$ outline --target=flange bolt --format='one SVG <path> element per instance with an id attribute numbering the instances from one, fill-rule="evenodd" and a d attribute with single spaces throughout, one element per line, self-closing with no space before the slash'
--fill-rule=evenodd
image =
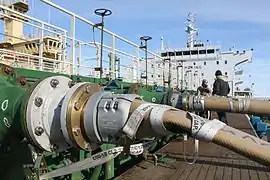
<path id="1" fill-rule="evenodd" d="M 35 129 L 35 133 L 37 136 L 41 136 L 44 132 L 44 129 L 41 127 L 36 127 Z"/>
<path id="2" fill-rule="evenodd" d="M 55 79 L 53 79 L 50 81 L 50 85 L 54 88 L 57 87 L 58 83 L 59 85 L 59 80 Z"/>
<path id="3" fill-rule="evenodd" d="M 43 99 L 39 97 L 36 97 L 35 100 L 35 105 L 39 107 L 42 105 L 43 101 Z"/>

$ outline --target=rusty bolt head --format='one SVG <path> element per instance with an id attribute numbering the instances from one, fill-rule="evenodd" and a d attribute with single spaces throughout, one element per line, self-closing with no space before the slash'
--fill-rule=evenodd
<path id="1" fill-rule="evenodd" d="M 55 88 L 55 86 L 56 88 L 59 83 L 59 80 L 55 79 L 53 79 L 50 81 L 50 85 Z"/>
<path id="2" fill-rule="evenodd" d="M 75 102 L 74 107 L 76 111 L 77 109 L 77 112 L 80 108 L 81 107 L 79 102 Z"/>
<path id="3" fill-rule="evenodd" d="M 6 67 L 5 66 L 4 71 L 6 74 L 10 74 L 12 72 L 12 68 L 10 67 Z"/>
<path id="4" fill-rule="evenodd" d="M 22 86 L 26 85 L 26 81 L 27 82 L 25 78 L 24 77 L 20 77 L 19 81 Z"/>
<path id="5" fill-rule="evenodd" d="M 91 91 L 91 86 L 89 85 L 88 84 L 85 88 L 85 92 L 90 93 Z"/>

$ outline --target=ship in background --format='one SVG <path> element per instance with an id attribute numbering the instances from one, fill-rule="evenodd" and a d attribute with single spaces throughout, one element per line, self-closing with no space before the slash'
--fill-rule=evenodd
<path id="1" fill-rule="evenodd" d="M 250 91 L 240 91 L 239 86 L 244 81 L 240 78 L 244 71 L 238 68 L 240 64 L 252 61 L 252 50 L 244 51 L 233 51 L 221 52 L 221 47 L 216 45 L 205 44 L 201 42 L 196 42 L 196 38 L 198 31 L 195 26 L 195 14 L 189 13 L 186 30 L 188 37 L 187 47 L 183 48 L 164 48 L 156 53 L 148 51 L 148 72 L 145 71 L 144 50 L 138 45 L 112 32 L 105 29 L 105 33 L 111 37 L 113 42 L 111 46 L 105 43 L 103 55 L 106 59 L 102 58 L 103 64 L 103 78 L 108 77 L 111 79 L 122 79 L 127 82 L 133 83 L 140 82 L 144 83 L 146 79 L 142 77 L 148 77 L 148 84 L 152 85 L 155 84 L 173 87 L 177 87 L 191 91 L 195 91 L 203 79 L 207 79 L 210 85 L 213 83 L 215 70 L 219 69 L 227 76 L 232 90 L 231 95 L 236 96 L 250 94 Z M 70 31 L 26 15 L 29 9 L 27 0 L 3 0 L 1 3 L 1 18 L 4 30 L 1 34 L 4 40 L 0 43 L 0 62 L 16 67 L 24 69 L 71 74 L 77 74 L 94 78 L 99 78 L 99 73 L 94 69 L 99 69 L 100 60 L 100 46 L 99 42 L 92 39 L 76 39 L 75 34 L 75 19 L 78 19 L 93 27 L 94 23 L 61 7 L 57 7 L 62 12 L 70 12 L 73 23 Z M 121 41 L 128 45 L 119 50 L 115 45 L 116 39 Z M 26 35 L 26 29 L 33 28 L 39 33 Z M 89 59 L 89 52 L 92 52 L 92 64 L 86 63 Z M 56 7 L 52 2 L 45 0 L 41 0 L 52 7 Z M 127 51 L 132 48 L 133 55 Z M 84 49 L 85 45 L 89 48 Z"/>
<path id="2" fill-rule="evenodd" d="M 195 14 L 189 12 L 186 25 L 186 32 L 188 37 L 187 46 L 183 48 L 164 48 L 163 41 L 163 36 L 161 39 L 162 42 L 161 49 L 158 53 L 159 53 L 165 62 L 177 63 L 177 66 L 171 66 L 171 77 L 175 77 L 169 81 L 173 87 L 179 87 L 191 91 L 195 91 L 200 86 L 203 79 L 207 79 L 210 86 L 212 86 L 215 77 L 214 75 L 216 70 L 221 70 L 226 77 L 231 87 L 231 91 L 230 96 L 252 96 L 252 88 L 240 89 L 240 85 L 244 83 L 242 78 L 244 71 L 240 66 L 245 63 L 252 63 L 252 53 L 253 49 L 249 50 L 238 51 L 234 51 L 231 49 L 227 51 L 222 51 L 220 45 L 213 45 L 208 42 L 204 43 L 196 40 L 198 34 L 198 30 L 195 26 Z"/>

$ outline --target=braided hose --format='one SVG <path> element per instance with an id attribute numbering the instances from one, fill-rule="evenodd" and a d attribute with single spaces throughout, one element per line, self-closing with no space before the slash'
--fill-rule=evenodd
<path id="1" fill-rule="evenodd" d="M 243 98 L 231 98 L 223 97 L 211 96 L 209 97 L 205 96 L 203 102 L 204 100 L 204 108 L 205 110 L 218 111 L 222 111 L 240 113 L 256 114 L 265 115 L 269 115 L 270 113 L 270 101 L 264 100 L 253 99 Z"/>
<path id="2" fill-rule="evenodd" d="M 226 125 L 218 120 L 208 120 L 200 117 L 191 113 L 180 110 L 175 109 L 171 109 L 164 112 L 163 117 L 163 124 L 168 131 L 175 133 L 184 133 L 186 132 L 196 139 L 214 143 L 221 146 L 229 149 L 248 158 L 266 166 L 270 166 L 270 144 L 260 139 L 248 134 Z M 149 113 L 145 115 L 144 120 L 141 125 L 137 133 L 137 137 L 149 135 L 151 132 L 149 131 L 150 127 Z M 135 111 L 144 102 L 136 99 L 132 103 L 130 111 L 131 112 Z M 197 133 L 192 132 L 196 125 L 199 127 Z M 212 126 L 208 125 L 212 123 Z M 194 122 L 196 123 L 194 127 Z M 200 132 L 198 131 L 203 130 Z"/>

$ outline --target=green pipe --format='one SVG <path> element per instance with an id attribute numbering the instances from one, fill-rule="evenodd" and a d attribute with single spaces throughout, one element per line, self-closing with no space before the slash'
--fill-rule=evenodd
<path id="1" fill-rule="evenodd" d="M 91 174 L 89 180 L 99 180 L 99 178 L 102 172 L 102 165 L 99 165 L 95 167 L 94 168 L 91 172 L 90 168 L 89 171 Z M 98 151 L 97 153 L 103 151 L 104 149 L 102 145 L 101 147 Z M 89 153 L 88 152 L 87 157 L 89 157 L 93 154 Z"/>
<path id="2" fill-rule="evenodd" d="M 155 150 L 156 146 L 157 148 L 158 142 L 157 141 L 153 142 L 153 143 L 149 149 L 148 151 L 151 152 L 154 150 Z"/>
<path id="3" fill-rule="evenodd" d="M 105 164 L 105 178 L 106 180 L 108 179 L 112 179 L 114 176 L 114 160 L 115 159 L 111 160 L 106 163 Z M 116 147 L 114 146 L 116 145 L 106 144 L 104 148 L 109 149 Z"/>
<path id="4" fill-rule="evenodd" d="M 95 167 L 91 174 L 90 179 L 91 180 L 98 180 L 102 169 L 102 165 L 99 165 Z"/>
<path id="5" fill-rule="evenodd" d="M 119 159 L 118 157 L 119 165 L 118 163 L 119 166 L 123 165 L 132 159 L 132 158 L 133 157 L 129 156 L 126 158 Z"/>
<path id="6" fill-rule="evenodd" d="M 0 128 L 0 143 L 5 139 L 6 135 L 11 127 L 14 121 L 15 116 L 18 111 L 20 104 L 22 100 L 22 97 L 26 91 L 23 89 L 19 87 L 17 87 L 5 82 L 1 79 L 0 80 Z"/>

